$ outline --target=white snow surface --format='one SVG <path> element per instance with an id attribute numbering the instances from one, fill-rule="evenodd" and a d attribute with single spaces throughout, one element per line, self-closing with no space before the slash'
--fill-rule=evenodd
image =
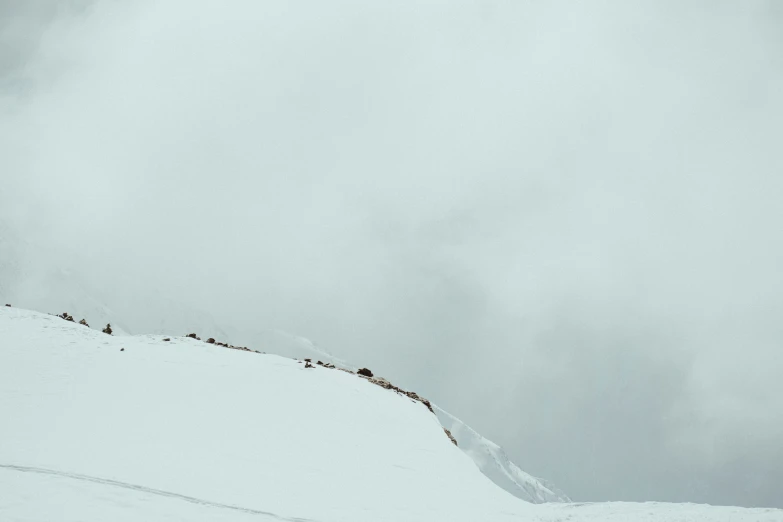
<path id="1" fill-rule="evenodd" d="M 530 504 L 494 485 L 445 435 L 437 419 L 425 406 L 346 372 L 304 365 L 278 356 L 232 350 L 177 336 L 165 343 L 160 335 L 115 337 L 49 315 L 0 306 L 0 520 L 17 522 L 230 521 L 260 520 L 313 521 L 450 521 L 682 521 L 783 522 L 782 510 L 725 508 L 695 505 L 610 503 L 602 504 Z"/>
<path id="2" fill-rule="evenodd" d="M 449 430 L 457 441 L 460 449 L 468 455 L 478 467 L 481 472 L 496 484 L 513 495 L 529 502 L 537 503 L 552 502 L 571 502 L 570 498 L 564 493 L 545 480 L 535 477 L 525 472 L 509 459 L 505 452 L 500 446 L 485 438 L 460 420 L 433 404 L 434 410 L 443 427 Z"/>

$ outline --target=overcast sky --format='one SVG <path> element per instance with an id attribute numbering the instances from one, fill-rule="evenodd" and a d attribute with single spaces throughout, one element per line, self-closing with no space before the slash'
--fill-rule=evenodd
<path id="1" fill-rule="evenodd" d="M 550 479 L 576 500 L 658 500 L 783 507 L 783 155 L 783 9 L 774 1 L 402 1 L 72 1 L 0 0 L 0 218 L 52 252 L 46 264 L 73 267 L 109 295 L 110 305 L 144 301 L 145 311 L 166 314 L 165 306 L 147 295 L 175 296 L 229 327 L 277 327 L 305 336 L 346 359 L 420 392 L 503 446 L 524 470 Z"/>

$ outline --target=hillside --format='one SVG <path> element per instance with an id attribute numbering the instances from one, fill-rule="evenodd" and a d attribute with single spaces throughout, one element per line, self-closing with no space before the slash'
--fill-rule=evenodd
<path id="1" fill-rule="evenodd" d="M 421 403 L 375 385 L 348 372 L 305 364 L 278 356 L 228 349 L 187 338 L 158 335 L 115 337 L 49 315 L 0 306 L 0 520 L 32 521 L 294 520 L 305 521 L 648 520 L 783 521 L 783 511 L 658 504 L 532 504 L 513 497 L 479 472 L 473 462 L 447 438 L 436 416 Z"/>
<path id="2" fill-rule="evenodd" d="M 153 333 L 164 335 L 197 332 L 205 338 L 210 337 L 237 345 L 252 347 L 264 352 L 290 358 L 319 360 L 356 371 L 356 367 L 330 353 L 306 338 L 286 332 L 257 325 L 238 327 L 234 325 L 220 325 L 209 311 L 199 309 L 166 295 L 155 289 L 143 296 L 134 295 L 110 298 L 111 292 L 92 283 L 80 269 L 64 268 L 55 269 L 42 264 L 37 260 L 53 258 L 53 254 L 41 245 L 32 244 L 15 234 L 15 227 L 0 219 L 0 251 L 4 252 L 0 260 L 0 304 L 8 302 L 24 307 L 60 313 L 67 312 L 77 319 L 86 318 L 93 327 L 100 329 L 107 323 L 111 323 L 115 336 L 138 332 Z M 494 452 L 493 443 L 482 438 L 484 451 L 477 451 L 474 444 L 463 446 L 468 454 L 488 477 L 518 497 L 531 502 L 567 500 L 565 496 L 540 494 L 548 489 L 541 481 L 528 475 L 523 487 L 507 487 L 507 472 L 497 474 L 495 468 L 487 468 L 484 456 L 487 452 Z M 163 308 L 165 314 L 156 313 Z"/>

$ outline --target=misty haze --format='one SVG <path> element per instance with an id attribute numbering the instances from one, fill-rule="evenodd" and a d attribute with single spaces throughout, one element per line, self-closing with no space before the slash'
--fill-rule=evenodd
<path id="1" fill-rule="evenodd" d="M 127 335 L 196 335 L 262 351 L 311 349 L 355 370 L 361 367 L 431 401 L 445 429 L 453 416 L 504 449 L 510 461 L 545 483 L 549 500 L 698 503 L 753 508 L 783 508 L 783 64 L 783 6 L 775 0 L 591 2 L 485 0 L 377 2 L 142 0 L 0 0 L 0 305 L 85 319 L 97 333 L 111 322 L 113 344 Z M 0 329 L 0 352 L 10 344 Z"/>

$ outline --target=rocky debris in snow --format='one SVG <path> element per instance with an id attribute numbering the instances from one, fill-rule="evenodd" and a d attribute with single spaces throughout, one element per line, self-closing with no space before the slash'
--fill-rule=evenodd
<path id="1" fill-rule="evenodd" d="M 313 360 L 309 358 L 305 358 L 304 361 L 308 363 L 311 363 L 312 361 Z"/>
<path id="2" fill-rule="evenodd" d="M 164 338 L 162 339 L 164 342 L 168 342 L 172 340 L 169 338 Z"/>
<path id="3" fill-rule="evenodd" d="M 314 368 L 315 366 L 310 363 L 310 362 L 306 360 L 305 364 L 305 368 Z"/>
<path id="4" fill-rule="evenodd" d="M 101 331 L 104 333 L 110 335 L 112 335 L 112 329 L 110 324 L 107 324 L 105 328 Z"/>
<path id="5" fill-rule="evenodd" d="M 123 349 L 122 347 L 120 351 L 125 351 L 125 350 L 124 346 Z"/>
<path id="6" fill-rule="evenodd" d="M 420 396 L 419 396 L 414 392 L 404 392 L 407 396 L 414 400 L 421 402 L 423 404 L 434 414 L 434 411 L 430 402 L 426 399 Z"/>
<path id="7" fill-rule="evenodd" d="M 262 353 L 245 347 L 239 346 L 235 346 L 227 343 L 218 341 L 214 338 L 209 337 L 204 343 L 211 344 L 222 347 L 236 350 L 249 352 Z M 190 333 L 184 337 L 198 340 L 202 340 L 194 333 Z M 166 338 L 165 341 L 171 340 Z"/>
<path id="8" fill-rule="evenodd" d="M 434 411 L 430 402 L 416 393 L 411 391 L 406 391 L 394 385 L 384 378 L 380 377 L 374 377 L 371 371 L 366 368 L 362 368 L 355 373 L 374 384 L 386 389 L 395 391 L 399 394 L 404 395 L 415 401 L 423 403 L 434 415 Z M 355 372 L 342 368 L 337 369 L 353 374 Z M 325 365 L 325 367 L 334 367 L 334 365 Z"/>
<path id="9" fill-rule="evenodd" d="M 458 445 L 457 441 L 448 429 L 444 427 L 443 429 L 446 434 L 455 446 L 459 446 Z"/>
<path id="10" fill-rule="evenodd" d="M 74 322 L 74 321 L 73 317 L 66 312 L 62 313 L 64 314 L 59 315 L 59 317 L 65 320 L 72 322 Z"/>
<path id="11" fill-rule="evenodd" d="M 393 386 L 387 379 L 379 377 L 372 377 L 368 379 L 368 380 L 373 383 L 386 389 L 391 389 L 394 387 Z"/>
<path id="12" fill-rule="evenodd" d="M 87 320 L 83 318 L 83 319 L 79 321 L 79 324 L 85 326 L 89 327 L 89 324 L 85 321 Z"/>
<path id="13" fill-rule="evenodd" d="M 368 381 L 385 389 L 392 390 L 402 395 L 404 395 L 415 401 L 423 403 L 434 415 L 434 411 L 430 402 L 426 399 L 413 392 L 404 390 L 390 383 L 387 379 L 380 377 L 368 377 L 359 370 L 359 375 L 365 377 Z"/>
<path id="14" fill-rule="evenodd" d="M 4 305 L 7 307 L 11 307 L 13 305 L 9 304 Z"/>

